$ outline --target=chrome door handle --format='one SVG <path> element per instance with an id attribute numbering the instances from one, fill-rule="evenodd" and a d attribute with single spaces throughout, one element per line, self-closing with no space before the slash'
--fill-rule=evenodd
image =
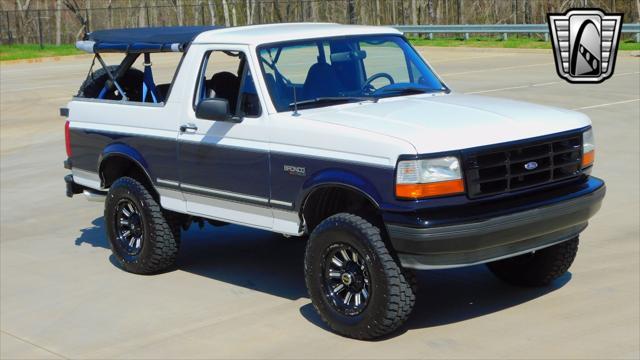
<path id="1" fill-rule="evenodd" d="M 180 126 L 180 132 L 186 132 L 187 130 L 196 131 L 197 131 L 198 127 L 194 124 L 192 123 L 188 123 Z"/>

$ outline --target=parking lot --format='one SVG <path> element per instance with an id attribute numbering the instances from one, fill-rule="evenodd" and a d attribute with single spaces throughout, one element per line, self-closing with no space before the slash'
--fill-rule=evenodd
<path id="1" fill-rule="evenodd" d="M 91 57 L 79 56 L 35 63 L 3 63 L 0 67 L 0 193 L 1 209 L 0 234 L 0 358 L 350 358 L 354 359 L 473 358 L 639 358 L 640 348 L 640 57 L 627 52 L 618 56 L 614 77 L 600 85 L 571 85 L 558 78 L 550 51 L 536 50 L 423 48 L 419 49 L 452 89 L 461 92 L 511 98 L 582 111 L 592 118 L 597 142 L 595 175 L 607 181 L 608 192 L 603 207 L 582 236 L 579 255 L 569 273 L 548 288 L 524 289 L 504 285 L 482 267 L 418 272 L 419 289 L 417 304 L 408 324 L 395 336 L 373 343 L 342 338 L 325 329 L 306 295 L 303 274 L 304 241 L 236 226 L 199 228 L 194 225 L 185 233 L 176 271 L 153 276 L 132 275 L 119 269 L 112 258 L 103 228 L 102 205 L 77 196 L 69 200 L 64 193 L 64 120 L 57 111 L 76 93 L 89 68 Z"/>

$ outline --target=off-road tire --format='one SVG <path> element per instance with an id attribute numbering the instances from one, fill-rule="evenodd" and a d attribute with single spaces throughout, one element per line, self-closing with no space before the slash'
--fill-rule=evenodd
<path id="1" fill-rule="evenodd" d="M 118 81 L 118 84 L 122 87 L 130 101 L 140 101 L 142 96 L 141 89 L 144 75 L 142 71 L 131 67 Z M 109 78 L 105 69 L 101 68 L 90 74 L 88 78 L 83 83 L 78 93 L 85 98 L 97 98 Z M 114 91 L 108 92 L 103 99 L 118 100 L 122 99 L 121 95 L 116 93 L 115 88 Z M 119 66 L 117 65 L 106 66 L 113 75 L 117 73 Z"/>
<path id="2" fill-rule="evenodd" d="M 173 218 L 170 213 L 163 211 L 151 194 L 141 183 L 132 178 L 122 177 L 115 181 L 111 186 L 106 198 L 104 216 L 106 228 L 106 232 L 113 254 L 124 270 L 138 274 L 152 274 L 167 270 L 174 265 L 179 250 L 180 238 L 180 228 L 178 223 L 172 222 Z M 124 198 L 130 200 L 140 209 L 143 227 L 142 247 L 139 254 L 133 256 L 127 253 L 119 246 L 116 234 L 116 205 Z"/>
<path id="3" fill-rule="evenodd" d="M 576 256 L 580 239 L 576 237 L 563 242 L 534 252 L 535 253 L 526 254 L 493 262 L 486 264 L 492 273 L 502 280 L 510 284 L 521 286 L 545 286 L 566 273 L 572 264 Z"/>
<path id="4" fill-rule="evenodd" d="M 348 337 L 366 340 L 375 339 L 390 334 L 404 323 L 410 314 L 415 302 L 415 297 L 410 284 L 405 277 L 401 268 L 391 255 L 384 242 L 378 227 L 358 216 L 346 213 L 340 213 L 325 219 L 313 231 L 308 241 L 305 256 L 305 278 L 308 291 L 314 307 L 324 322 L 337 333 Z M 324 281 L 323 266 L 326 252 L 332 245 L 344 243 L 354 248 L 364 257 L 370 280 L 370 297 L 366 306 L 358 315 L 348 316 L 336 310 L 324 292 Z"/>

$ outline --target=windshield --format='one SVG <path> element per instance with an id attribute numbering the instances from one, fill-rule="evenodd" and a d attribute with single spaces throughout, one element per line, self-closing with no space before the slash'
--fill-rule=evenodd
<path id="1" fill-rule="evenodd" d="M 264 46 L 258 49 L 261 65 L 269 92 L 274 105 L 279 112 L 292 110 L 297 105 L 298 109 L 370 100 L 375 101 L 380 98 L 413 94 L 447 91 L 447 89 L 403 37 L 391 35 L 366 35 L 287 42 Z"/>

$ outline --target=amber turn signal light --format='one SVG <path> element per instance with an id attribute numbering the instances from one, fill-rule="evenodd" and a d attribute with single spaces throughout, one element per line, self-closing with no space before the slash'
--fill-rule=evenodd
<path id="1" fill-rule="evenodd" d="M 396 184 L 396 196 L 399 198 L 412 199 L 416 199 L 439 196 L 456 194 L 464 192 L 464 184 L 462 179 L 452 180 L 421 184 Z"/>
<path id="2" fill-rule="evenodd" d="M 595 158 L 595 150 L 593 150 L 583 154 L 582 159 L 582 168 L 585 168 L 590 166 L 593 165 Z"/>

